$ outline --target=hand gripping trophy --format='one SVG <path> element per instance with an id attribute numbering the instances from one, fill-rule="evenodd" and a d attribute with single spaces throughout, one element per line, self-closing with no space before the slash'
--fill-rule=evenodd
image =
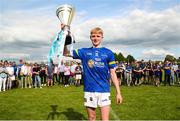
<path id="1" fill-rule="evenodd" d="M 63 5 L 59 6 L 57 10 L 56 9 L 56 14 L 58 18 L 61 22 L 61 31 L 59 32 L 58 33 L 53 42 L 51 48 L 49 52 L 48 58 L 48 62 L 51 62 L 52 61 L 52 57 L 53 57 L 55 53 L 57 53 L 57 57 L 59 58 L 64 57 L 62 56 L 67 54 L 68 53 L 64 53 L 65 46 L 70 45 L 70 52 L 73 52 L 71 51 L 73 48 L 74 38 L 70 31 L 70 25 L 74 15 L 75 10 L 72 6 L 68 5 L 64 4 L 66 5 Z"/>

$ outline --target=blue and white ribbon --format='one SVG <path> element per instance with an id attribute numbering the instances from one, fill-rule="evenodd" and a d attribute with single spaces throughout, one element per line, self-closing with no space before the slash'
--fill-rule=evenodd
<path id="1" fill-rule="evenodd" d="M 48 57 L 48 63 L 50 63 L 53 57 L 56 53 L 57 50 L 57 53 L 58 57 L 64 56 L 63 55 L 64 45 L 66 36 L 67 34 L 66 33 L 68 32 L 66 32 L 62 30 L 59 32 L 58 33 L 53 41 L 53 42 L 50 49 Z"/>
<path id="2" fill-rule="evenodd" d="M 49 64 L 52 60 L 53 56 L 57 53 L 58 58 L 59 58 L 63 57 L 64 49 L 64 48 L 66 37 L 68 34 L 68 30 L 61 30 L 56 36 L 54 40 L 53 41 L 52 45 L 49 52 L 48 58 L 48 62 Z M 74 42 L 73 38 L 74 39 L 72 35 L 70 34 L 72 41 L 70 48 L 70 54 L 73 54 L 71 53 L 73 49 L 73 40 Z"/>

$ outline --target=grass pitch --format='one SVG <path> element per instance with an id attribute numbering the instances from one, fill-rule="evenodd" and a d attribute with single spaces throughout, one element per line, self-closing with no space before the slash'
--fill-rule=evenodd
<path id="1" fill-rule="evenodd" d="M 87 116 L 85 108 L 83 105 L 83 86 L 79 87 L 75 87 L 74 84 L 68 87 L 60 86 L 56 86 L 48 88 L 49 87 L 45 87 L 41 89 L 14 89 L 3 92 L 0 93 L 0 120 L 87 120 Z M 124 99 L 122 105 L 115 105 L 115 89 L 112 85 L 111 90 L 111 98 L 112 102 L 110 116 L 110 120 L 148 120 L 146 119 L 155 120 L 180 120 L 180 85 L 172 86 L 164 86 L 156 87 L 151 85 L 147 86 L 145 85 L 135 87 L 130 87 L 122 86 L 121 91 Z M 97 109 L 97 120 L 100 119 L 99 115 L 99 111 Z"/>

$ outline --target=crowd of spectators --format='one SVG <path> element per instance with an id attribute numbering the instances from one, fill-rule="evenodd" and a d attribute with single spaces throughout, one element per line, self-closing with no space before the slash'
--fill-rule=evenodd
<path id="1" fill-rule="evenodd" d="M 4 91 L 8 90 L 12 88 L 42 88 L 45 86 L 50 87 L 54 85 L 64 85 L 64 87 L 68 87 L 70 85 L 80 86 L 83 82 L 82 78 L 83 74 L 83 69 L 81 63 L 74 61 L 61 61 L 60 64 L 54 64 L 52 61 L 51 64 L 47 64 L 29 63 L 22 60 L 19 61 L 19 63 L 8 61 L 2 61 L 1 59 L 0 64 L 0 91 Z M 117 62 L 116 73 L 119 80 L 119 84 L 121 85 L 134 86 L 138 86 L 142 84 L 145 84 L 154 85 L 158 87 L 162 85 L 166 86 L 167 84 L 171 86 L 176 84 L 180 84 L 180 66 L 175 62 L 171 62 L 167 61 L 163 62 L 154 62 L 150 61 L 146 62 L 142 61 L 136 61 L 131 63 L 123 62 Z"/>
<path id="2" fill-rule="evenodd" d="M 169 62 L 168 60 L 164 62 L 151 62 L 153 61 L 144 62 L 144 60 L 140 60 L 142 61 L 136 61 L 131 63 L 121 62 L 117 62 L 117 66 L 118 65 L 116 70 L 117 76 L 120 81 L 120 85 L 123 84 L 129 86 L 137 86 L 143 84 L 148 84 L 158 86 L 158 87 L 163 84 L 165 87 L 167 84 L 171 86 L 176 84 L 180 84 L 180 66 L 175 62 Z"/>
<path id="3" fill-rule="evenodd" d="M 2 91 L 6 91 L 13 88 L 42 88 L 45 86 L 51 87 L 51 86 L 55 85 L 59 85 L 61 84 L 67 87 L 72 84 L 78 86 L 80 86 L 80 82 L 82 79 L 82 67 L 80 66 L 81 64 L 74 61 L 69 62 L 65 62 L 61 61 L 61 63 L 59 65 L 52 62 L 51 64 L 46 64 L 30 63 L 20 60 L 18 64 L 16 62 L 6 61 L 7 60 L 3 61 L 1 59 L 0 64 L 0 92 Z"/>

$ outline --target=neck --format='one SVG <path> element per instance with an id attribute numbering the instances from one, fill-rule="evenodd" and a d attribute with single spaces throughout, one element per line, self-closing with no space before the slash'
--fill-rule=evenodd
<path id="1" fill-rule="evenodd" d="M 101 48 L 102 46 L 101 45 L 95 46 L 93 44 L 93 48 Z"/>

